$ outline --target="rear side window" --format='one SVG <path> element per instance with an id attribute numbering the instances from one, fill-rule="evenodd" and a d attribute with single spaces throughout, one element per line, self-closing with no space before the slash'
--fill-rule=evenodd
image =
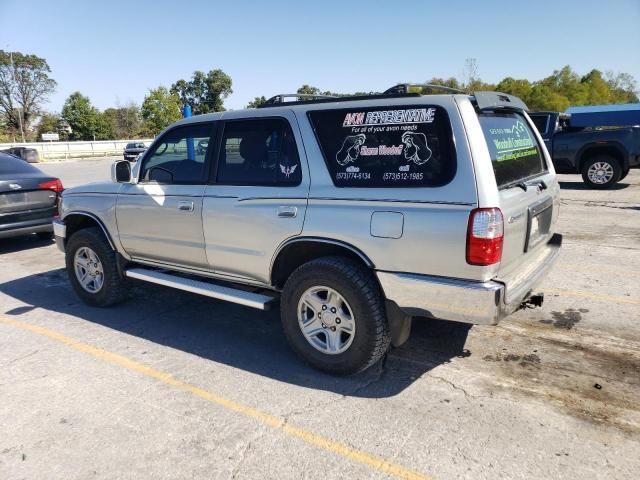
<path id="1" fill-rule="evenodd" d="M 536 115 L 531 115 L 530 117 L 532 120 L 538 131 L 542 134 L 546 133 L 549 119 L 549 116 L 545 115 L 544 116 Z"/>
<path id="2" fill-rule="evenodd" d="M 334 184 L 339 187 L 435 187 L 445 185 L 451 181 L 456 172 L 456 160 L 449 119 L 445 110 L 440 107 L 425 105 L 403 106 L 311 111 L 309 116 Z"/>
<path id="3" fill-rule="evenodd" d="M 266 118 L 262 119 L 239 120 L 226 122 L 223 133 L 218 162 L 219 166 L 217 180 L 218 184 L 257 186 L 295 186 L 301 183 L 302 176 L 298 151 L 292 131 L 288 121 L 283 118 Z"/>
<path id="4" fill-rule="evenodd" d="M 546 170 L 544 158 L 535 136 L 522 115 L 515 113 L 484 113 L 479 115 L 479 119 L 489 150 L 498 187 L 505 187 L 540 174 Z"/>
<path id="5" fill-rule="evenodd" d="M 0 153 L 0 175 L 21 174 L 28 174 L 39 173 L 39 170 L 29 164 L 24 160 L 6 154 Z"/>

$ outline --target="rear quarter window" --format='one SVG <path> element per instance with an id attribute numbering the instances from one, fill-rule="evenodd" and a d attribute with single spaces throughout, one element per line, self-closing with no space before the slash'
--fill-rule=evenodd
<path id="1" fill-rule="evenodd" d="M 359 108 L 312 111 L 308 114 L 334 184 L 339 187 L 437 187 L 451 182 L 456 170 L 456 160 L 448 114 L 442 107 L 425 105 L 404 106 Z"/>
<path id="2" fill-rule="evenodd" d="M 515 113 L 483 113 L 478 116 L 484 134 L 491 158 L 497 184 L 499 188 L 506 187 L 518 182 L 537 176 L 547 170 L 541 148 L 535 136 L 522 115 Z"/>

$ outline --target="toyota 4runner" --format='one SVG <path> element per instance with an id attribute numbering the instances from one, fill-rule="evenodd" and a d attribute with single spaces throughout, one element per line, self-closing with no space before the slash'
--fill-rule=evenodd
<path id="1" fill-rule="evenodd" d="M 133 167 L 124 160 L 112 165 L 112 183 L 89 184 L 64 191 L 59 219 L 54 222 L 56 241 L 65 254 L 70 282 L 81 299 L 92 305 L 109 306 L 126 298 L 126 279 L 138 279 L 264 310 L 279 300 L 283 330 L 292 348 L 309 363 L 325 371 L 346 374 L 362 371 L 379 360 L 392 344 L 398 346 L 407 339 L 414 316 L 478 324 L 493 324 L 526 304 L 540 306 L 543 297 L 533 290 L 557 259 L 562 237 L 554 232 L 559 208 L 559 188 L 551 159 L 521 100 L 495 91 L 470 95 L 445 89 L 446 94 L 428 95 L 413 93 L 408 85 L 399 85 L 380 95 L 334 98 L 278 95 L 257 109 L 210 114 L 183 119 L 163 131 Z"/>

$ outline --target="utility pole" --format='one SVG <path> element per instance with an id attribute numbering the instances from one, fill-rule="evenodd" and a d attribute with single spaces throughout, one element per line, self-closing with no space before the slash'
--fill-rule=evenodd
<path id="1" fill-rule="evenodd" d="M 21 112 L 19 108 L 17 108 L 19 125 L 22 139 L 22 143 L 26 143 L 24 130 Z M 10 51 L 10 58 L 11 68 L 14 84 L 17 83 L 16 77 L 15 74 L 15 70 L 13 60 L 12 51 Z"/>

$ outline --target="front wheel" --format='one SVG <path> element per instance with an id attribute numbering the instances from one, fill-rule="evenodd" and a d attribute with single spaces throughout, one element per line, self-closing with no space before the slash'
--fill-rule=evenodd
<path id="1" fill-rule="evenodd" d="M 118 270 L 116 253 L 110 247 L 102 231 L 98 227 L 80 230 L 72 235 L 67 244 L 65 261 L 68 275 L 73 287 L 78 296 L 86 303 L 93 306 L 106 307 L 122 301 L 126 296 L 125 279 L 121 277 Z"/>
<path id="2" fill-rule="evenodd" d="M 389 349 L 390 337 L 382 294 L 371 272 L 363 266 L 350 259 L 341 257 L 323 257 L 302 265 L 291 274 L 284 287 L 281 300 L 281 315 L 284 331 L 293 350 L 310 364 L 321 370 L 338 374 L 353 374 L 364 370 L 380 360 Z"/>
<path id="3" fill-rule="evenodd" d="M 622 175 L 622 170 L 618 161 L 614 158 L 608 155 L 601 155 L 587 160 L 583 166 L 582 171 L 583 181 L 592 188 L 601 189 L 610 188 L 620 180 Z"/>

